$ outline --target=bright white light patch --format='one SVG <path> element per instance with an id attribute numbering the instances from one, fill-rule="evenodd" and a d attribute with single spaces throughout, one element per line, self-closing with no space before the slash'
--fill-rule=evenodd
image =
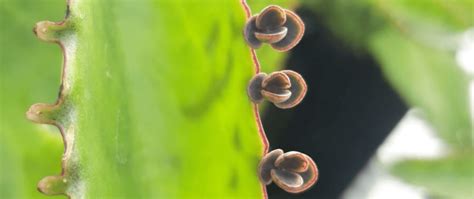
<path id="1" fill-rule="evenodd" d="M 461 40 L 459 48 L 456 54 L 456 60 L 460 67 L 469 74 L 474 75 L 474 28 L 471 28 L 463 34 Z"/>
<path id="2" fill-rule="evenodd" d="M 426 159 L 427 158 L 437 158 L 447 153 L 447 146 L 438 138 L 430 124 L 419 116 L 419 112 L 415 110 L 410 110 L 400 122 L 394 130 L 385 141 L 383 145 L 377 150 L 377 158 L 384 164 L 391 164 L 394 162 L 405 159 L 420 158 Z"/>

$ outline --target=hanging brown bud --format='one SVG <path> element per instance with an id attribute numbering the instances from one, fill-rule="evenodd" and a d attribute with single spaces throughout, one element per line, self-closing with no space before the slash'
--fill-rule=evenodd
<path id="1" fill-rule="evenodd" d="M 260 13 L 250 18 L 245 25 L 244 34 L 245 40 L 251 47 L 255 49 L 260 47 L 262 43 L 268 43 L 275 49 L 279 51 L 287 51 L 296 46 L 303 36 L 305 27 L 303 21 L 293 12 L 275 5 L 270 5 L 262 10 Z"/>
<path id="2" fill-rule="evenodd" d="M 310 157 L 300 152 L 292 151 L 285 153 L 280 149 L 276 149 L 265 155 L 265 156 L 261 161 L 259 165 L 259 177 L 262 182 L 267 185 L 273 182 L 281 188 L 290 193 L 299 193 L 308 189 L 315 184 L 318 178 L 318 170 L 316 165 Z"/>
<path id="3" fill-rule="evenodd" d="M 258 103 L 262 102 L 264 98 L 270 101 L 280 108 L 284 109 L 291 108 L 295 106 L 301 102 L 305 95 L 307 90 L 307 86 L 304 80 L 301 75 L 293 71 L 289 70 L 280 71 L 274 72 L 268 75 L 264 73 L 260 73 L 253 77 L 248 87 L 248 94 L 250 98 L 253 102 Z"/>

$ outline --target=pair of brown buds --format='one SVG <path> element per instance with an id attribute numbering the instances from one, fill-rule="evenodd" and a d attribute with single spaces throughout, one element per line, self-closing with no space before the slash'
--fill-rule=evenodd
<path id="1" fill-rule="evenodd" d="M 305 154 L 296 151 L 292 151 L 285 153 L 280 149 L 276 149 L 265 155 L 259 166 L 259 177 L 261 181 L 267 185 L 273 181 L 279 187 L 290 193 L 299 193 L 304 191 L 311 187 L 318 179 L 318 168 L 312 159 Z"/>
<path id="2" fill-rule="evenodd" d="M 262 43 L 268 43 L 275 49 L 279 51 L 288 51 L 298 44 L 304 33 L 305 27 L 303 22 L 298 15 L 291 11 L 274 5 L 270 5 L 262 10 L 260 13 L 248 19 L 244 31 L 244 36 L 246 41 L 251 47 L 255 49 L 260 47 Z"/>
<path id="3" fill-rule="evenodd" d="M 292 108 L 300 103 L 306 94 L 307 88 L 305 81 L 300 74 L 291 70 L 284 70 L 280 71 L 274 72 L 268 75 L 264 73 L 260 73 L 254 76 L 250 81 L 248 88 L 248 94 L 251 100 L 256 103 L 260 103 L 265 98 L 273 103 L 278 107 L 284 109 Z"/>

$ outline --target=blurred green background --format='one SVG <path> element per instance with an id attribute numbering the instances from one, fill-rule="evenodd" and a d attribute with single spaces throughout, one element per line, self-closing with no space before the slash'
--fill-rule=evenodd
<path id="1" fill-rule="evenodd" d="M 61 49 L 56 45 L 48 45 L 39 41 L 32 32 L 32 28 L 37 21 L 45 19 L 60 20 L 64 17 L 66 1 L 19 1 L 1 0 L 0 5 L 0 88 L 0 171 L 0 198 L 46 198 L 36 190 L 36 185 L 45 175 L 61 173 L 61 157 L 63 150 L 61 138 L 58 130 L 54 126 L 33 124 L 25 118 L 25 112 L 33 103 L 40 102 L 54 103 L 56 101 L 60 80 L 62 60 Z"/>

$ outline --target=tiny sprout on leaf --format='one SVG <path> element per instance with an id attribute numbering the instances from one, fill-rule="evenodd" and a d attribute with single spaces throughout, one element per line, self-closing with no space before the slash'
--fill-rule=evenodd
<path id="1" fill-rule="evenodd" d="M 266 154 L 259 164 L 259 177 L 262 182 L 267 185 L 273 182 L 281 188 L 290 193 L 299 193 L 309 189 L 313 185 L 314 185 L 318 178 L 318 170 L 316 165 L 310 157 L 300 152 L 292 151 L 285 153 L 281 149 L 277 149 Z"/>
<path id="2" fill-rule="evenodd" d="M 57 42 L 60 40 L 60 36 L 64 30 L 68 29 L 67 23 L 63 22 L 42 21 L 37 23 L 33 29 L 34 34 L 40 39 L 47 42 Z"/>
<path id="3" fill-rule="evenodd" d="M 26 117 L 31 121 L 38 123 L 47 124 L 55 124 L 56 120 L 56 114 L 57 116 L 59 110 L 59 106 L 40 103 L 36 103 L 38 104 L 33 104 L 26 113 Z"/>
<path id="4" fill-rule="evenodd" d="M 298 44 L 304 34 L 305 26 L 300 17 L 293 12 L 275 5 L 270 5 L 262 10 L 260 13 L 248 19 L 244 29 L 244 37 L 249 46 L 255 49 L 260 47 L 262 43 L 268 43 L 275 49 L 279 51 L 288 51 Z"/>
<path id="5" fill-rule="evenodd" d="M 68 182 L 65 177 L 61 176 L 48 176 L 40 180 L 40 181 L 37 186 L 39 191 L 47 195 L 58 195 L 65 194 L 67 188 Z"/>
<path id="6" fill-rule="evenodd" d="M 301 102 L 305 95 L 307 90 L 307 86 L 304 80 L 301 75 L 293 71 L 289 70 L 280 71 L 274 72 L 268 75 L 264 73 L 260 73 L 253 77 L 250 82 L 248 88 L 248 94 L 251 100 L 256 103 L 261 103 L 264 98 L 270 101 L 280 108 L 285 109 L 291 108 L 297 105 Z"/>

